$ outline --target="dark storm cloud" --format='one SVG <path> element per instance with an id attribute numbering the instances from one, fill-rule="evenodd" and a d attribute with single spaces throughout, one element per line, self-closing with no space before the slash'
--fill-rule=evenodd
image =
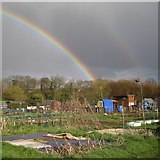
<path id="1" fill-rule="evenodd" d="M 152 75 L 155 77 L 157 76 L 149 73 L 150 72 L 157 73 L 158 63 L 158 19 L 157 21 L 158 13 L 157 3 L 3 3 L 3 7 L 8 9 L 28 19 L 32 22 L 40 26 L 49 32 L 49 33 L 54 35 L 69 48 L 78 55 L 90 70 L 98 77 L 114 77 L 116 78 L 121 75 L 126 75 L 127 78 L 139 75 L 141 68 L 147 76 Z M 3 53 L 3 61 L 7 62 L 3 65 L 3 69 L 15 68 L 20 70 L 28 67 L 35 72 L 39 70 L 41 64 L 45 61 L 46 63 L 42 71 L 47 72 L 51 72 L 50 67 L 51 69 L 51 59 L 48 58 L 51 51 L 44 46 L 43 48 L 38 46 L 39 41 L 31 40 L 31 43 L 29 43 L 33 36 L 30 36 L 24 40 L 24 34 L 16 36 L 14 28 L 17 25 L 13 26 L 11 31 L 9 22 L 3 16 L 3 32 L 6 33 L 6 37 L 3 37 L 4 46 Z M 27 63 L 32 56 L 34 60 L 41 52 L 45 52 L 47 56 L 41 56 L 39 62 L 36 62 L 30 66 L 25 65 L 20 69 L 15 63 L 12 67 L 9 65 L 15 61 L 17 56 L 21 57 L 22 52 L 26 55 Z M 58 64 L 54 63 L 54 67 L 58 69 L 63 74 L 64 71 L 59 69 Z M 14 55 L 10 55 L 14 50 Z M 72 73 L 76 71 L 71 70 Z M 10 35 L 14 35 L 11 38 Z M 36 43 L 37 47 L 34 47 Z M 71 64 L 70 70 L 72 68 Z M 20 66 L 21 62 L 19 62 Z"/>
<path id="2" fill-rule="evenodd" d="M 0 49 L 1 47 L 0 52 L 0 63 L 1 61 L 0 70 L 0 78 L 2 78 L 2 15 L 0 15 L 0 38 L 1 36 L 0 41 Z M 2 4 L 0 1 L 0 11 L 2 8 Z"/>

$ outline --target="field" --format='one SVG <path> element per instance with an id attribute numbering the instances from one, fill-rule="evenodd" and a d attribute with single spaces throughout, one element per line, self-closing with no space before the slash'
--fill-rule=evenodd
<path id="1" fill-rule="evenodd" d="M 3 158 L 60 158 L 64 157 L 75 158 L 157 158 L 159 157 L 158 152 L 158 143 L 159 139 L 155 137 L 148 137 L 146 138 L 142 136 L 133 136 L 135 137 L 125 136 L 119 138 L 123 138 L 119 143 L 121 144 L 117 145 L 119 144 L 106 145 L 102 147 L 101 147 L 86 149 L 81 150 L 81 152 L 77 153 L 74 152 L 70 155 L 59 156 L 58 154 L 54 153 L 52 154 L 40 153 L 34 149 L 26 148 L 21 146 L 21 147 L 14 146 L 4 142 L 2 146 L 3 148 L 3 155 L 2 153 Z M 116 142 L 117 139 L 118 141 L 118 138 L 114 136 Z"/>
<path id="2" fill-rule="evenodd" d="M 160 133 L 156 130 L 158 130 L 159 122 L 140 126 L 135 128 L 127 126 L 127 122 L 129 122 L 143 119 L 142 113 L 125 113 L 123 116 L 122 113 L 114 113 L 106 115 L 100 113 L 91 112 L 69 112 L 44 114 L 36 113 L 25 113 L 17 115 L 3 115 L 4 125 L 3 124 L 2 136 L 29 134 L 33 134 L 42 132 L 46 132 L 52 134 L 65 133 L 69 133 L 73 135 L 73 136 L 82 137 L 92 140 L 85 143 L 85 145 L 77 146 L 65 146 L 58 151 L 54 150 L 50 151 L 47 150 L 43 151 L 31 148 L 26 148 L 22 146 L 14 146 L 6 142 L 2 141 L 2 157 L 5 158 L 67 158 L 65 157 L 72 158 L 159 158 L 158 146 L 159 138 L 157 133 Z M 145 119 L 157 119 L 157 112 L 145 112 Z M 116 132 L 116 129 L 121 129 L 122 133 L 120 134 Z M 103 143 L 93 144 L 92 141 L 104 142 Z M 112 129 L 114 133 L 107 132 L 108 130 L 106 129 Z M 97 129 L 98 130 L 106 131 L 102 134 L 101 132 L 97 133 Z"/>

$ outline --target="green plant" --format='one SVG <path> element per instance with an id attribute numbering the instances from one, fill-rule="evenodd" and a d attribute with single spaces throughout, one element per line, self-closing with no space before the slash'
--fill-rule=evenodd
<path id="1" fill-rule="evenodd" d="M 4 142 L 2 144 L 2 158 L 59 158 L 61 157 L 55 154 L 47 154 L 38 152 L 36 149 L 23 147 L 24 146 L 14 146 L 8 143 Z"/>

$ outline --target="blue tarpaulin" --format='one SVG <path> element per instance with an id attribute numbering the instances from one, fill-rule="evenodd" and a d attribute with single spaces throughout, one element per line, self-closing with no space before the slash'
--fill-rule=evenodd
<path id="1" fill-rule="evenodd" d="M 145 103 L 144 101 L 143 106 L 145 110 L 148 106 L 148 103 L 146 102 Z"/>
<path id="2" fill-rule="evenodd" d="M 105 112 L 113 112 L 114 110 L 113 101 L 110 99 L 102 99 L 104 106 Z"/>
<path id="3" fill-rule="evenodd" d="M 121 105 L 117 106 L 117 108 L 118 112 L 122 112 L 123 108 L 123 107 L 124 106 Z"/>

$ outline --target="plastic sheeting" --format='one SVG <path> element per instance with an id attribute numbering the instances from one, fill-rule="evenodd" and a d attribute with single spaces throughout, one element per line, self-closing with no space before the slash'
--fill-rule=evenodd
<path id="1" fill-rule="evenodd" d="M 117 108 L 118 112 L 122 112 L 123 111 L 123 107 L 124 106 L 121 105 L 117 106 Z"/>
<path id="2" fill-rule="evenodd" d="M 102 99 L 102 100 L 104 104 L 105 113 L 106 112 L 108 112 L 109 113 L 114 111 L 113 101 L 110 99 Z"/>

